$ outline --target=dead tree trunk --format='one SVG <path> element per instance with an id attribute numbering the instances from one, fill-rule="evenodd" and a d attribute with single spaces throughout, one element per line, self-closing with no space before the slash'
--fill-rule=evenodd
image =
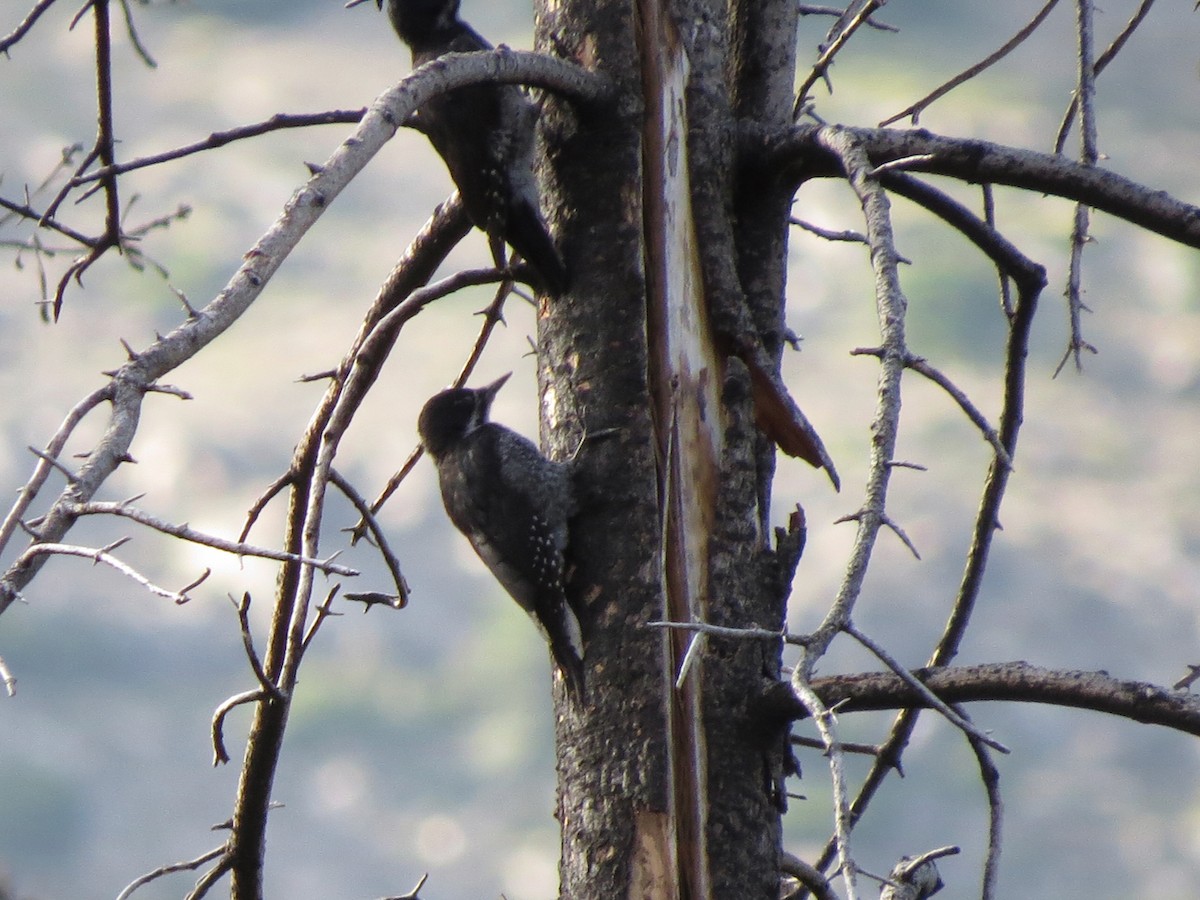
<path id="1" fill-rule="evenodd" d="M 578 0 L 544 12 L 538 28 L 545 49 L 554 49 L 615 79 L 619 101 L 606 114 L 594 116 L 551 102 L 546 127 L 552 205 L 575 288 L 570 302 L 545 307 L 539 337 L 544 429 L 558 452 L 568 452 L 581 430 L 619 429 L 615 438 L 586 446 L 583 458 L 584 509 L 573 528 L 571 593 L 583 609 L 590 705 L 581 716 L 560 702 L 558 723 L 559 815 L 563 828 L 562 897 L 775 897 L 778 891 L 783 735 L 758 730 L 746 705 L 780 669 L 779 641 L 737 641 L 652 625 L 663 621 L 780 628 L 797 535 L 789 535 L 782 570 L 764 532 L 774 449 L 754 426 L 754 388 L 741 343 L 753 342 L 776 368 L 781 348 L 788 194 L 736 169 L 737 118 L 787 114 L 796 18 L 786 4 L 649 3 L 609 4 Z M 694 640 L 697 644 L 680 684 L 675 680 Z"/>

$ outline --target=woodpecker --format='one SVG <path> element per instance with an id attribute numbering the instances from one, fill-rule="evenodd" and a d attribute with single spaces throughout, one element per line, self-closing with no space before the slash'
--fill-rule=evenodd
<path id="1" fill-rule="evenodd" d="M 443 502 L 448 515 L 500 583 L 534 621 L 545 639 L 574 701 L 585 696 L 579 625 L 565 597 L 563 582 L 569 518 L 576 512 L 569 464 L 550 461 L 528 439 L 488 418 L 493 399 L 509 376 L 478 389 L 454 388 L 442 391 L 426 402 L 418 418 L 418 429 L 423 447 L 436 465 Z"/>
<path id="2" fill-rule="evenodd" d="M 488 84 L 462 88 L 432 99 L 417 112 L 416 121 L 444 161 L 458 189 L 472 223 L 486 233 L 496 263 L 503 264 L 503 244 L 510 244 L 536 273 L 538 290 L 555 297 L 567 289 L 567 272 L 540 211 L 538 187 L 533 171 L 537 109 L 519 86 Z M 492 45 L 459 17 L 460 0 L 387 0 L 388 14 L 395 31 L 412 52 L 413 68 L 448 53 L 492 50 Z M 375 0 L 381 9 L 384 0 Z"/>

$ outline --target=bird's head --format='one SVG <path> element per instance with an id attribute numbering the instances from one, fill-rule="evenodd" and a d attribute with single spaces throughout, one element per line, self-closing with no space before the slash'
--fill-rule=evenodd
<path id="1" fill-rule="evenodd" d="M 512 374 L 508 373 L 490 384 L 477 389 L 461 388 L 451 388 L 440 392 L 426 402 L 418 418 L 418 430 L 423 447 L 435 461 L 440 459 L 460 440 L 487 422 L 494 397 Z"/>

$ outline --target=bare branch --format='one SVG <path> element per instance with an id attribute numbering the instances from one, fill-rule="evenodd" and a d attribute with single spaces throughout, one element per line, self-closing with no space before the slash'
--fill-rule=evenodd
<path id="1" fill-rule="evenodd" d="M 93 548 L 49 542 L 31 544 L 11 565 L 10 571 L 20 571 L 29 566 L 33 559 L 40 556 L 59 555 L 80 557 L 90 559 L 95 563 L 103 563 L 113 568 L 154 594 L 172 600 L 177 604 L 187 603 L 189 599 L 186 592 L 205 578 L 207 574 L 183 590 L 173 591 L 160 587 L 128 565 L 111 555 L 111 550 L 128 540 L 124 538 L 104 548 Z"/>
<path id="2" fill-rule="evenodd" d="M 1120 51 L 1149 12 L 1155 0 L 1143 0 L 1125 26 L 1108 47 L 1096 60 L 1093 70 L 1093 77 L 1099 76 Z M 1071 126 L 1078 111 L 1078 96 L 1074 96 L 1068 106 L 1056 138 L 1054 149 L 1056 153 L 1062 153 Z"/>
<path id="3" fill-rule="evenodd" d="M 992 446 L 1002 463 L 1011 467 L 1012 463 L 997 431 L 963 391 L 946 376 L 928 363 L 926 359 L 911 354 L 904 365 L 908 368 L 919 373 L 942 388 L 956 403 Z M 856 348 L 851 351 L 851 355 L 865 355 L 881 357 L 883 351 L 879 348 Z"/>
<path id="4" fill-rule="evenodd" d="M 254 647 L 252 634 L 249 621 L 249 611 L 251 604 L 251 596 L 249 592 L 244 592 L 241 602 L 234 601 L 231 595 L 230 600 L 234 605 L 238 615 L 240 629 L 244 650 L 251 668 L 263 691 L 268 695 L 277 700 L 285 699 L 285 695 L 273 681 L 267 676 L 260 659 Z"/>
<path id="5" fill-rule="evenodd" d="M 1057 156 L 980 141 L 939 136 L 922 129 L 841 128 L 867 155 L 873 168 L 896 158 L 928 157 L 913 169 L 955 178 L 966 182 L 1005 185 L 1081 202 L 1185 245 L 1200 248 L 1200 209 L 1111 171 L 1085 165 Z M 776 137 L 762 162 L 784 171 L 797 169 L 800 181 L 813 177 L 843 177 L 843 169 L 837 154 L 824 145 L 824 127 L 803 123 Z M 891 173 L 887 179 L 905 177 L 900 173 Z"/>
<path id="6" fill-rule="evenodd" d="M 798 671 L 793 677 L 789 687 L 795 698 L 812 717 L 823 739 L 830 768 L 834 809 L 835 839 L 840 873 L 845 883 L 847 900 L 857 900 L 857 867 L 852 858 L 850 850 L 850 833 L 853 826 L 848 803 L 843 762 L 844 758 L 837 735 L 835 716 Z"/>
<path id="7" fill-rule="evenodd" d="M 793 120 L 802 114 L 809 99 L 809 92 L 818 79 L 827 77 L 827 72 L 835 57 L 861 25 L 865 23 L 875 11 L 885 4 L 887 0 L 854 0 L 830 31 L 833 40 L 827 45 L 822 47 L 822 53 L 797 92 L 793 110 Z"/>
<path id="8" fill-rule="evenodd" d="M 910 672 L 941 700 L 951 704 L 1000 701 L 1037 703 L 1100 712 L 1137 722 L 1157 725 L 1200 737 L 1200 696 L 1179 692 L 1148 682 L 1117 679 L 1105 672 L 1047 669 L 1019 661 L 956 667 L 931 665 Z M 836 707 L 840 713 L 889 709 L 928 708 L 925 698 L 892 672 L 873 672 L 831 676 L 814 679 L 811 688 L 828 708 Z M 781 719 L 804 719 L 811 715 L 787 684 L 768 686 L 757 709 L 765 716 Z M 889 752 L 886 746 L 880 752 L 881 760 Z"/>
<path id="9" fill-rule="evenodd" d="M 325 573 L 349 577 L 357 576 L 361 573 L 353 568 L 335 563 L 330 559 L 323 560 L 306 558 L 288 552 L 259 547 L 239 541 L 235 542 L 197 531 L 186 524 L 178 525 L 167 523 L 131 505 L 131 501 L 111 502 L 92 502 L 72 505 L 68 510 L 75 516 L 100 515 L 112 515 L 130 519 L 162 533 L 187 541 L 235 555 L 257 557 L 279 561 L 292 561 L 313 567 Z"/>
<path id="10" fill-rule="evenodd" d="M 225 843 L 194 859 L 162 866 L 137 878 L 123 889 L 117 896 L 116 900 L 126 900 L 139 888 L 166 875 L 182 871 L 195 870 L 204 864 L 220 857 L 228 852 L 228 847 Z"/>
<path id="11" fill-rule="evenodd" d="M 224 744 L 223 731 L 224 721 L 229 712 L 240 705 L 270 701 L 271 695 L 266 690 L 258 689 L 237 694 L 226 699 L 215 710 L 211 725 L 211 736 L 214 753 L 213 765 L 215 766 L 229 762 L 229 757 Z"/>
<path id="12" fill-rule="evenodd" d="M 402 608 L 407 604 L 409 596 L 409 588 L 401 570 L 399 560 L 389 545 L 384 531 L 375 518 L 372 511 L 365 500 L 343 476 L 335 470 L 331 470 L 330 475 L 331 481 L 351 502 L 359 512 L 362 521 L 370 531 L 373 537 L 374 544 L 383 558 L 395 585 L 399 602 L 397 608 Z"/>
<path id="13" fill-rule="evenodd" d="M 12 32 L 0 39 L 0 54 L 7 55 L 10 48 L 15 44 L 30 30 L 37 20 L 56 0 L 38 0 L 26 16 Z"/>
<path id="14" fill-rule="evenodd" d="M 963 83 L 975 77 L 1006 56 L 1027 39 L 1042 23 L 1059 0 L 1048 0 L 1041 10 L 1012 38 L 998 49 L 984 59 L 955 76 L 912 105 L 882 121 L 880 127 L 889 125 L 911 115 L 913 126 L 918 124 L 920 114 L 931 104 Z"/>
<path id="15" fill-rule="evenodd" d="M 883 662 L 910 687 L 922 694 L 927 706 L 939 712 L 952 724 L 974 739 L 1000 752 L 1007 754 L 1011 752 L 1008 748 L 978 729 L 943 702 L 893 657 L 879 644 L 859 630 L 852 622 L 847 622 L 842 629 L 857 640 Z"/>
<path id="16" fill-rule="evenodd" d="M 260 122 L 211 133 L 207 138 L 170 150 L 101 168 L 85 174 L 78 175 L 72 179 L 72 186 L 79 186 L 105 178 L 183 158 L 196 153 L 219 148 L 238 141 L 282 130 L 333 124 L 352 124 L 360 122 L 368 111 L 365 107 L 355 110 L 332 110 L 318 113 L 298 114 L 278 113 L 266 120 Z"/>
<path id="17" fill-rule="evenodd" d="M 829 126 L 817 130 L 816 143 L 837 157 L 864 210 L 876 286 L 876 299 L 883 349 L 876 411 L 871 426 L 871 456 L 864 501 L 858 516 L 858 530 L 842 584 L 825 620 L 814 634 L 798 666 L 798 677 L 808 678 L 817 662 L 850 615 L 859 596 L 880 526 L 884 525 L 886 499 L 895 449 L 901 403 L 900 382 L 909 353 L 905 341 L 906 300 L 900 286 L 888 202 L 878 182 L 869 177 L 871 165 L 863 149 L 850 131 Z"/>

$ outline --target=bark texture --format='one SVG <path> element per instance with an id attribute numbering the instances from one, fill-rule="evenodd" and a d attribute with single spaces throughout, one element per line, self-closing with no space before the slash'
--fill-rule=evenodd
<path id="1" fill-rule="evenodd" d="M 584 433 L 617 428 L 610 437 L 585 443 L 577 469 L 583 509 L 573 524 L 568 592 L 581 613 L 589 704 L 580 712 L 559 699 L 557 726 L 563 898 L 775 897 L 778 891 L 784 731 L 757 728 L 748 704 L 779 671 L 780 643 L 703 637 L 680 687 L 674 681 L 694 635 L 647 626 L 659 620 L 780 627 L 787 586 L 763 533 L 774 452 L 755 429 L 752 382 L 744 364 L 725 355 L 730 342 L 760 341 L 776 366 L 780 356 L 788 197 L 784 185 L 764 185 L 737 170 L 737 113 L 777 126 L 790 108 L 790 58 L 796 18 L 782 3 L 729 6 L 709 0 L 622 2 L 569 0 L 543 7 L 537 28 L 543 47 L 610 76 L 618 85 L 614 105 L 584 109 L 550 98 L 543 120 L 548 211 L 571 274 L 572 294 L 540 309 L 539 349 L 545 440 L 561 458 Z M 728 340 L 733 321 L 749 322 L 754 333 Z"/>

